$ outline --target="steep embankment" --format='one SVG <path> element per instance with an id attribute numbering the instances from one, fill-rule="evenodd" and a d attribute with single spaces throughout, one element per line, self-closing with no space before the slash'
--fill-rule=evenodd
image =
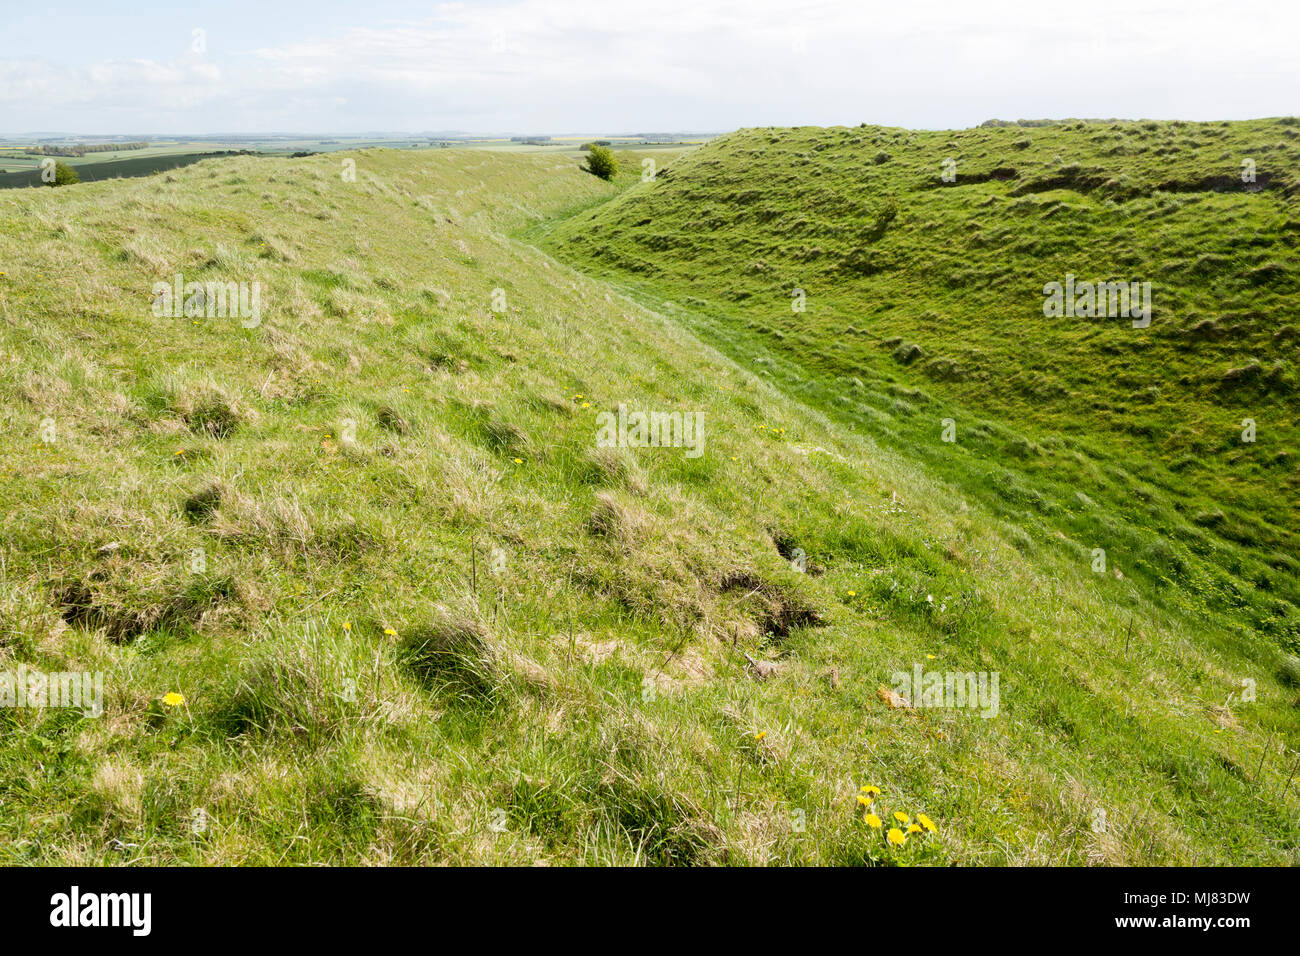
<path id="1" fill-rule="evenodd" d="M 1300 339 L 1300 120 L 1235 123 L 1071 122 L 1058 125 L 924 132 L 869 127 L 743 130 L 692 152 L 652 182 L 548 230 L 546 248 L 679 317 L 731 353 L 847 422 L 914 456 L 1028 532 L 1034 550 L 1049 549 L 1100 569 L 1097 548 L 1106 551 L 1106 573 L 1123 573 L 1164 604 L 1284 649 L 1300 650 L 1300 479 L 1296 360 Z M 1046 316 L 1044 289 L 1076 282 L 1150 283 L 1151 315 L 1086 315 L 1084 308 Z"/>
<path id="2" fill-rule="evenodd" d="M 0 707 L 0 858 L 7 862 L 1060 862 L 1284 862 L 1296 844 L 1297 793 L 1283 791 L 1298 714 L 1278 656 L 1230 632 L 1196 636 L 1121 580 L 1096 578 L 1070 552 L 1047 549 L 900 455 L 802 405 L 664 318 L 507 236 L 615 191 L 552 157 L 369 151 L 291 161 L 213 160 L 159 178 L 0 195 L 0 671 L 103 672 L 103 716 L 62 708 Z M 619 405 L 704 416 L 703 455 L 680 448 L 599 449 L 596 414 Z M 997 709 L 892 708 L 879 689 L 912 668 L 999 676 Z M 152 290 L 179 273 L 186 281 L 261 282 L 259 321 L 154 313 Z M 929 814 L 939 829 L 894 848 L 863 819 L 861 787 L 879 786 L 873 809 Z M 1255 680 L 1256 701 L 1223 703 Z M 356 182 L 341 178 L 341 160 L 356 159 Z"/>

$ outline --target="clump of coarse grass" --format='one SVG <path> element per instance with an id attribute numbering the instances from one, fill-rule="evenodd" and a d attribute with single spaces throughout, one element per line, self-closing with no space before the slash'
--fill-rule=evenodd
<path id="1" fill-rule="evenodd" d="M 595 506 L 586 523 L 586 529 L 591 535 L 614 542 L 627 543 L 636 537 L 642 526 L 642 519 L 638 512 L 620 502 L 612 493 L 602 491 L 597 493 Z"/>
<path id="2" fill-rule="evenodd" d="M 213 482 L 187 496 L 184 500 L 182 506 L 184 513 L 189 520 L 196 523 L 204 522 L 210 519 L 220 506 L 226 494 L 224 486 L 221 482 Z"/>
<path id="3" fill-rule="evenodd" d="M 410 432 L 410 424 L 408 419 L 391 406 L 386 404 L 379 407 L 376 411 L 376 419 L 380 426 L 391 432 L 404 435 Z"/>
<path id="4" fill-rule="evenodd" d="M 225 438 L 236 430 L 248 417 L 248 411 L 245 405 L 222 390 L 214 387 L 208 387 L 180 396 L 176 408 L 191 431 L 207 434 L 215 438 Z"/>
<path id="5" fill-rule="evenodd" d="M 587 450 L 580 465 L 580 479 L 584 484 L 610 488 L 622 488 L 637 494 L 643 494 L 646 489 L 645 478 L 633 454 L 627 449 L 600 447 Z"/>
<path id="6" fill-rule="evenodd" d="M 304 640 L 300 635 L 285 635 L 267 642 L 239 666 L 232 684 L 209 715 L 213 723 L 226 736 L 289 736 L 310 746 L 339 738 L 372 710 L 358 702 L 358 686 L 364 693 L 364 685 L 355 679 L 341 661 L 339 649 L 315 639 Z"/>
<path id="7" fill-rule="evenodd" d="M 404 638 L 398 648 L 398 657 L 426 689 L 465 700 L 482 702 L 494 700 L 504 676 L 503 656 L 493 636 L 481 620 L 440 607 L 428 623 L 403 627 Z"/>

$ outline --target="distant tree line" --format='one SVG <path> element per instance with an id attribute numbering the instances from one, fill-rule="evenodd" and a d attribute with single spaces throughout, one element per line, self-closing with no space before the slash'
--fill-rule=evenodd
<path id="1" fill-rule="evenodd" d="M 59 146 L 45 145 L 26 148 L 27 155 L 80 157 L 90 153 L 126 150 L 134 150 L 148 148 L 150 144 L 146 142 L 128 142 L 130 143 L 83 144 L 68 146 Z"/>

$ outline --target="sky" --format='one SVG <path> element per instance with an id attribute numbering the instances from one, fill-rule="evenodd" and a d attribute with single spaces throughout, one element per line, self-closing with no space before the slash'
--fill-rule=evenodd
<path id="1" fill-rule="evenodd" d="M 44 132 L 99 134 L 354 133 L 377 132 L 560 133 L 719 132 L 747 126 L 880 124 L 922 128 L 965 128 L 989 119 L 1089 117 L 1231 119 L 1300 114 L 1300 3 L 1295 0 L 1069 0 L 793 0 L 491 0 L 487 2 L 423 3 L 406 0 L 135 0 L 61 0 L 57 5 L 0 0 L 0 136 Z"/>

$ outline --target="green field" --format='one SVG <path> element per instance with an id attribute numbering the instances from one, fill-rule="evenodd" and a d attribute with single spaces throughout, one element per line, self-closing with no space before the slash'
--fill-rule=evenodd
<path id="1" fill-rule="evenodd" d="M 187 165 L 211 157 L 212 153 L 159 152 L 153 155 L 136 155 L 129 158 L 78 162 L 77 158 L 55 157 L 74 166 L 82 182 L 92 182 L 109 179 L 146 176 Z M 0 175 L 0 188 L 18 188 L 42 185 L 39 158 L 35 158 L 36 165 L 20 169 L 6 159 L 0 159 L 0 167 L 11 171 Z M 142 150 L 136 152 L 143 154 L 149 151 Z"/>
<path id="2" fill-rule="evenodd" d="M 561 154 L 573 158 L 582 158 L 582 144 L 602 137 L 563 137 L 539 146 L 511 141 L 508 137 L 443 140 L 428 138 L 376 138 L 244 137 L 227 140 L 212 139 L 153 143 L 146 148 L 91 152 L 81 156 L 58 156 L 54 158 L 75 168 L 84 182 L 150 175 L 230 152 L 251 151 L 259 155 L 285 157 L 297 153 L 334 152 L 376 148 L 420 150 L 450 148 L 467 148 L 509 152 Z M 0 189 L 42 185 L 40 178 L 42 156 L 28 152 L 24 147 L 32 144 L 5 145 L 0 142 Z M 674 142 L 647 144 L 621 139 L 611 140 L 618 149 L 634 148 L 641 153 L 659 156 L 666 151 L 677 154 L 687 145 L 696 145 L 704 140 L 697 137 Z"/>
<path id="3" fill-rule="evenodd" d="M 147 147 L 134 149 L 110 149 L 88 152 L 81 156 L 53 156 L 58 160 L 77 168 L 129 160 L 153 159 L 178 155 L 192 155 L 245 148 L 237 145 L 220 143 L 207 143 L 200 141 L 151 142 Z M 40 168 L 40 164 L 45 157 L 32 151 L 32 147 L 39 145 L 30 143 L 14 145 L 0 142 L 0 167 L 9 172 Z M 53 145 L 75 146 L 84 144 L 70 143 Z"/>
<path id="4" fill-rule="evenodd" d="M 1291 776 L 1300 721 L 1300 661 L 1296 657 L 1294 340 L 1280 332 L 1294 314 L 1294 126 L 1262 123 L 913 132 L 877 129 L 745 130 L 685 152 L 628 152 L 612 185 L 580 171 L 576 155 L 543 149 L 372 150 L 271 161 L 259 156 L 205 160 L 157 177 L 0 194 L 0 671 L 102 672 L 103 716 L 55 707 L 0 707 L 0 862 L 63 864 L 1295 864 L 1300 794 Z M 1045 321 L 1041 287 L 1066 273 L 1146 276 L 1156 285 L 1153 323 Z M 598 447 L 598 415 L 619 407 L 701 414 L 703 450 Z M 193 281 L 261 283 L 260 321 L 153 314 L 153 288 L 179 273 Z M 926 707 L 889 689 L 912 669 L 999 676 L 996 708 Z M 1257 194 L 1175 187 L 1233 166 L 1246 147 L 1270 180 Z M 958 157 L 958 182 L 935 186 L 943 157 Z M 1233 445 L 1244 416 L 1259 422 L 1258 442 Z M 895 812 L 936 827 L 908 834 Z M 790 310 L 794 287 L 807 291 L 807 312 Z M 976 178 L 1011 163 L 1015 178 Z"/>

